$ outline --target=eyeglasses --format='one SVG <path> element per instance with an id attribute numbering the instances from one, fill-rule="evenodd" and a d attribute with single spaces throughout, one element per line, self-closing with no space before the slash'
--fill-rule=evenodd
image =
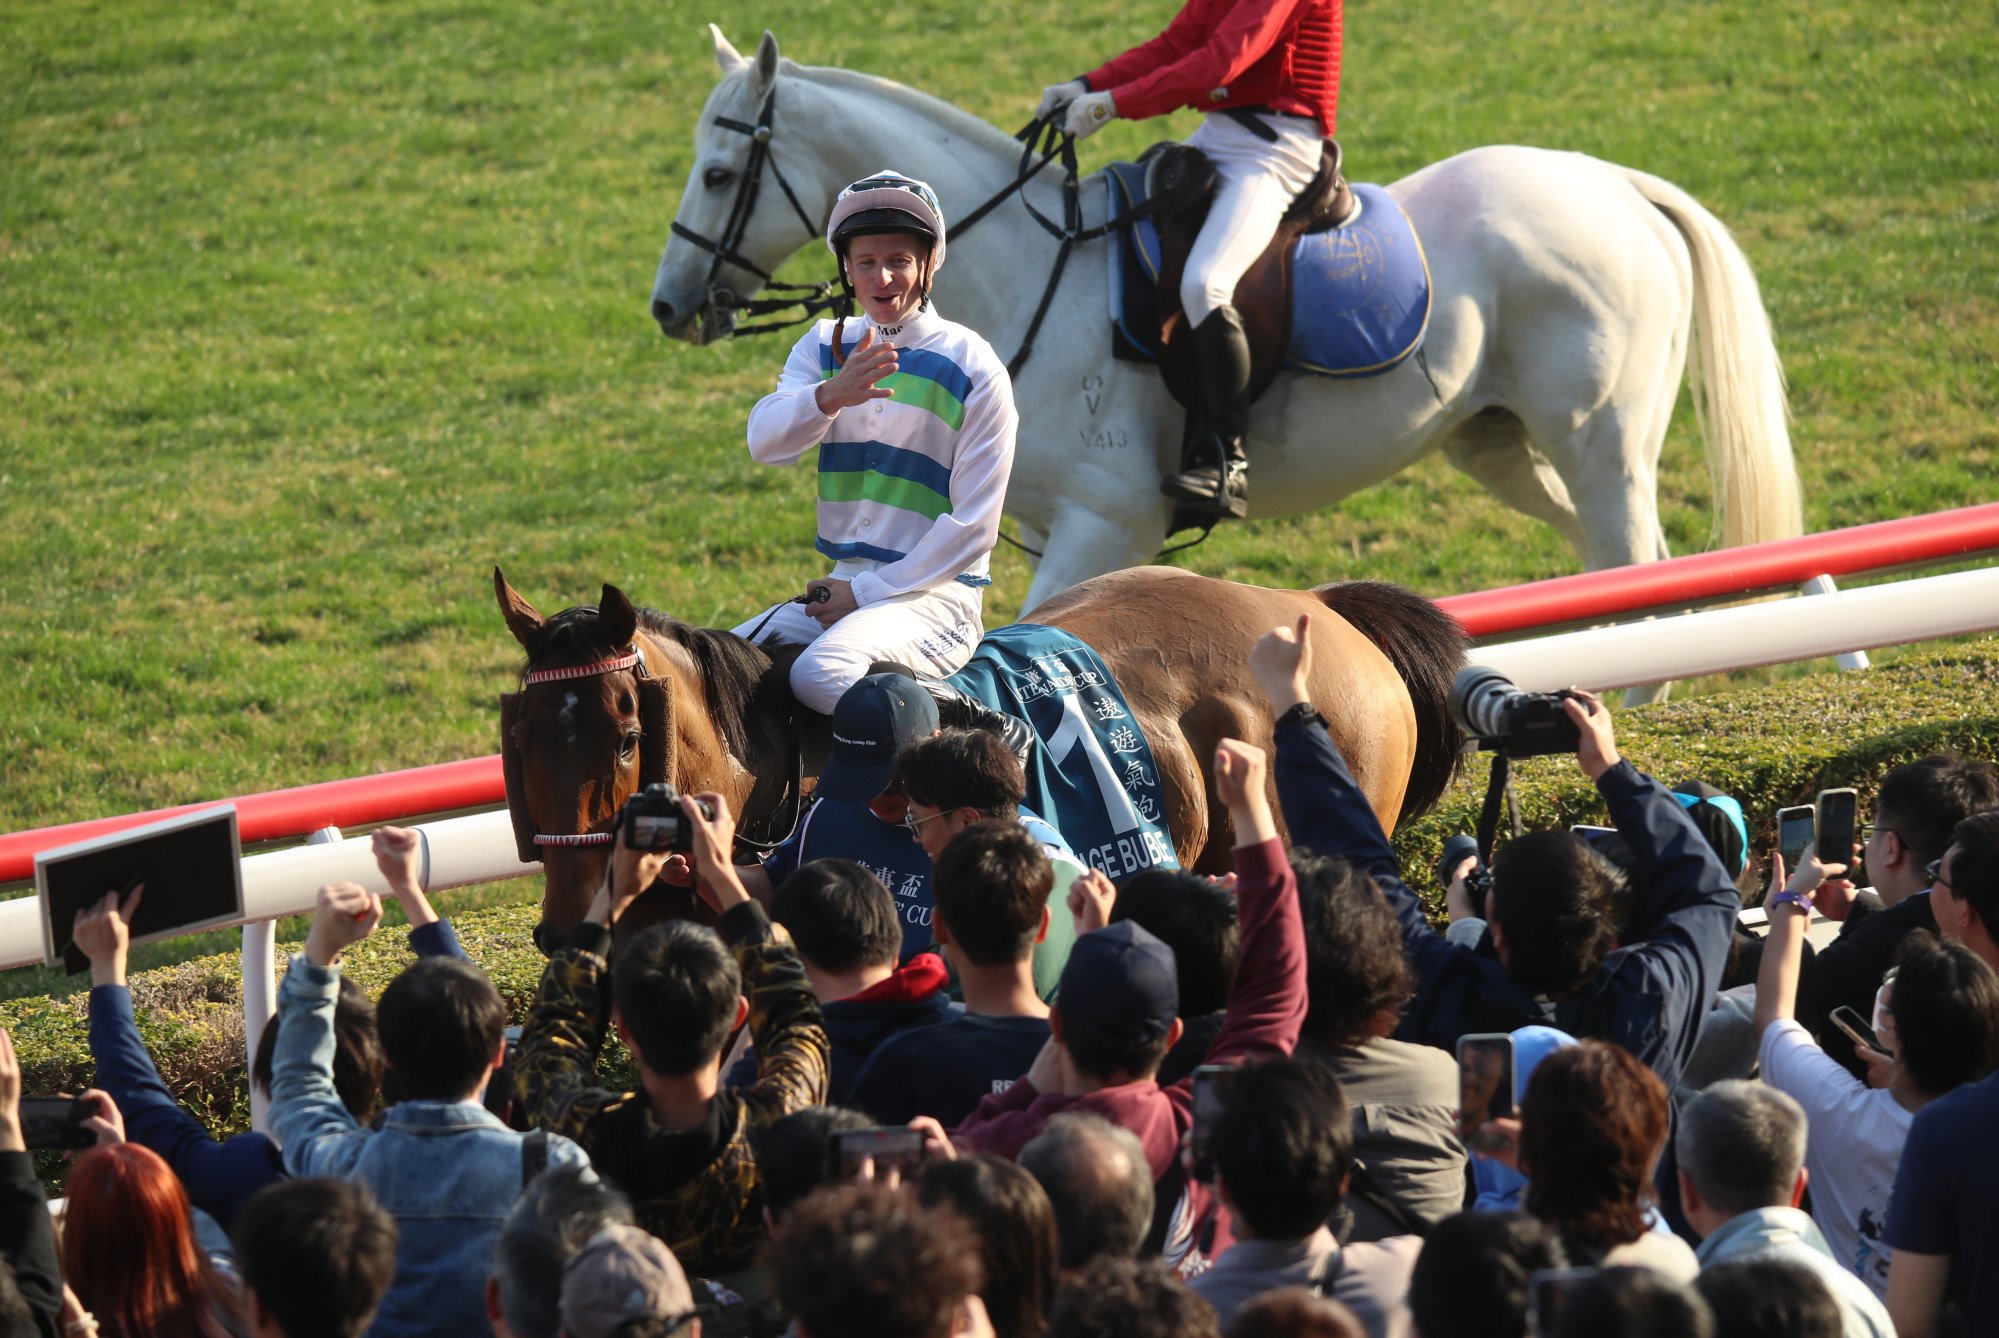
<path id="1" fill-rule="evenodd" d="M 1926 865 L 1924 871 L 1928 886 L 1933 887 L 1942 887 L 1954 895 L 1954 887 L 1941 876 L 1944 859 L 1940 858 Z"/>
<path id="2" fill-rule="evenodd" d="M 920 828 L 922 824 L 943 816 L 945 811 L 941 810 L 922 818 L 916 817 L 913 807 L 905 810 L 903 824 L 914 839 L 920 836 Z"/>

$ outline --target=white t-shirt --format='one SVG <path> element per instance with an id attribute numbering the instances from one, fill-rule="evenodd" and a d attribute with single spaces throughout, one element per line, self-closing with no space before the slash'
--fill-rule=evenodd
<path id="1" fill-rule="evenodd" d="M 1762 1037 L 1759 1056 L 1763 1080 L 1790 1095 L 1804 1107 L 1809 1124 L 1806 1158 L 1813 1218 L 1836 1258 L 1885 1301 L 1890 1259 L 1885 1238 L 1889 1201 L 1901 1153 L 1914 1117 L 1888 1090 L 1869 1088 L 1829 1057 L 1799 1023 L 1786 1019 L 1769 1026 Z"/>

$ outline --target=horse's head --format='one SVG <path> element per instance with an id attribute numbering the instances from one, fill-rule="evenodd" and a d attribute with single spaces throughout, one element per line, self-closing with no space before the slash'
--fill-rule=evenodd
<path id="1" fill-rule="evenodd" d="M 624 802 L 643 785 L 662 780 L 685 792 L 720 791 L 738 815 L 755 808 L 751 759 L 776 772 L 766 755 L 782 749 L 782 729 L 758 718 L 769 658 L 729 633 L 693 628 L 650 610 L 637 609 L 619 589 L 606 583 L 599 604 L 574 607 L 545 619 L 495 569 L 494 585 L 502 616 L 528 654 L 520 691 L 501 697 L 502 758 L 509 806 L 521 860 L 543 863 L 547 883 L 536 943 L 551 951 L 582 917 L 602 879 L 610 855 L 609 832 Z M 665 906 L 654 896 L 644 920 L 693 912 L 692 898 L 682 896 Z"/>
<path id="2" fill-rule="evenodd" d="M 745 60 L 712 23 L 710 31 L 722 77 L 706 101 L 694 137 L 694 158 L 656 277 L 650 310 L 665 336 L 702 344 L 729 335 L 737 322 L 732 302 L 753 297 L 782 262 L 803 245 L 817 239 L 837 187 L 823 179 L 828 168 L 814 148 L 806 116 L 793 104 L 779 111 L 775 97 L 781 67 L 776 39 L 766 30 L 753 58 Z"/>

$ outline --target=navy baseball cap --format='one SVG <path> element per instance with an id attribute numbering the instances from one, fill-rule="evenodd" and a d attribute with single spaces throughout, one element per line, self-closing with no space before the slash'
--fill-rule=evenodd
<path id="1" fill-rule="evenodd" d="M 935 703 L 927 690 L 914 679 L 900 673 L 880 673 L 861 678 L 841 696 L 832 714 L 832 745 L 829 759 L 818 778 L 817 795 L 840 802 L 867 803 L 884 793 L 893 778 L 897 755 L 904 748 L 937 732 L 940 723 Z"/>
<path id="2" fill-rule="evenodd" d="M 1085 1036 L 1105 1048 L 1124 1050 L 1156 1043 L 1164 1040 L 1179 1012 L 1176 960 L 1172 948 L 1135 922 L 1127 920 L 1078 936 L 1062 972 L 1056 1002 L 1060 1008 L 1065 1036 Z"/>

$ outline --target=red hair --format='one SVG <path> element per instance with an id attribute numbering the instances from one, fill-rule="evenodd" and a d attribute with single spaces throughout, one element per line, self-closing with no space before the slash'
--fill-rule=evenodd
<path id="1" fill-rule="evenodd" d="M 187 1195 L 167 1163 L 151 1150 L 130 1142 L 90 1149 L 76 1160 L 68 1181 L 62 1240 L 65 1278 L 108 1335 L 158 1335 L 162 1338 L 228 1338 L 222 1315 L 234 1309 L 227 1291 L 195 1241 Z"/>

